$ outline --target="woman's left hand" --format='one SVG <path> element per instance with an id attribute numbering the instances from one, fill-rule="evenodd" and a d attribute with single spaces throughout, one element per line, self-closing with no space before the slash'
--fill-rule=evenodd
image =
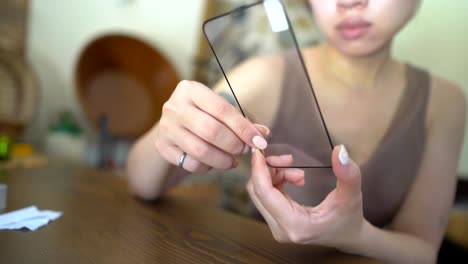
<path id="1" fill-rule="evenodd" d="M 363 216 L 361 186 L 361 173 L 357 164 L 350 159 L 344 146 L 338 146 L 333 149 L 332 158 L 333 171 L 337 179 L 337 185 L 319 205 L 315 207 L 302 206 L 296 202 L 283 191 L 283 184 L 288 182 L 298 186 L 304 186 L 304 171 L 296 169 L 281 169 L 268 167 L 264 156 L 259 150 L 255 150 L 252 159 L 252 175 L 247 185 L 247 189 L 255 205 L 264 218 L 271 230 L 275 239 L 280 242 L 286 243 L 309 244 L 316 244 L 344 249 L 357 242 L 361 234 L 365 221 Z M 267 157 L 269 163 L 276 166 L 289 166 L 293 163 L 292 155 Z"/>

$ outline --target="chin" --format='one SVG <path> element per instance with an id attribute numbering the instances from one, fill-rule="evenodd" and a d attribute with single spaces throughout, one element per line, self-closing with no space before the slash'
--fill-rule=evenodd
<path id="1" fill-rule="evenodd" d="M 387 50 L 390 46 L 390 42 L 375 43 L 365 42 L 360 42 L 357 41 L 353 42 L 331 42 L 331 45 L 335 47 L 338 51 L 344 55 L 352 57 L 362 57 L 371 56 L 383 51 Z"/>

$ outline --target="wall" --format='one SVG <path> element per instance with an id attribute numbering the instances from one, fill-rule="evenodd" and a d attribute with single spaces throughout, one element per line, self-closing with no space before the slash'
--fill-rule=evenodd
<path id="1" fill-rule="evenodd" d="M 468 1 L 464 0 L 452 0 L 448 1 L 432 0 L 424 0 L 420 9 L 417 15 L 403 31 L 398 36 L 395 42 L 394 49 L 394 53 L 397 57 L 428 69 L 437 75 L 452 81 L 462 87 L 466 95 L 468 93 L 468 16 L 465 15 L 468 10 Z M 460 163 L 460 173 L 468 177 L 468 129 L 465 136 L 465 141 L 462 156 Z"/>
<path id="2" fill-rule="evenodd" d="M 202 15 L 204 11 L 204 0 L 71 0 L 64 1 L 57 0 L 31 0 L 29 20 L 28 48 L 27 52 L 29 59 L 37 74 L 41 85 L 41 107 L 34 123 L 29 129 L 27 138 L 38 144 L 45 133 L 48 124 L 59 110 L 69 109 L 78 114 L 82 125 L 86 124 L 75 96 L 74 77 L 74 69 L 80 52 L 88 42 L 102 34 L 113 32 L 124 32 L 140 37 L 151 44 L 160 51 L 176 66 L 181 78 L 190 78 L 192 70 L 191 63 L 198 49 L 198 43 L 201 26 Z"/>

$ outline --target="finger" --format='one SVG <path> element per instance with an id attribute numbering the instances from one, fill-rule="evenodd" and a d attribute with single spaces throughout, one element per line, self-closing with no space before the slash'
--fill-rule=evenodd
<path id="1" fill-rule="evenodd" d="M 259 124 L 254 124 L 257 129 L 264 137 L 268 137 L 269 136 L 271 132 L 269 128 L 266 126 Z"/>
<path id="2" fill-rule="evenodd" d="M 278 188 L 279 187 L 278 185 L 284 182 L 284 177 L 282 176 L 284 172 L 274 167 L 288 167 L 292 165 L 293 163 L 293 159 L 292 155 L 283 155 L 279 156 L 270 156 L 266 158 L 268 165 L 273 166 L 273 168 L 270 168 L 270 173 L 272 176 L 272 181 L 274 186 Z"/>
<path id="3" fill-rule="evenodd" d="M 181 156 L 182 156 L 183 152 L 181 149 L 176 146 L 172 145 L 163 145 L 165 146 L 160 145 L 158 148 L 161 155 L 165 160 L 169 161 L 172 165 L 178 166 L 179 161 Z M 203 173 L 209 171 L 211 167 L 198 161 L 194 159 L 189 155 L 187 155 L 184 160 L 183 165 L 183 169 L 193 173 Z M 159 144 L 164 144 L 163 142 Z"/>
<path id="4" fill-rule="evenodd" d="M 287 242 L 287 236 L 285 231 L 278 223 L 275 219 L 265 208 L 256 195 L 254 190 L 253 189 L 253 185 L 251 180 L 249 180 L 247 184 L 247 189 L 252 201 L 259 212 L 263 217 L 270 229 L 272 234 L 277 241 L 280 242 Z"/>
<path id="5" fill-rule="evenodd" d="M 236 134 L 224 124 L 219 121 L 208 114 L 204 112 L 193 106 L 189 106 L 188 112 L 190 112 L 190 116 L 185 114 L 183 117 L 183 123 L 191 132 L 225 152 L 235 155 L 241 154 L 243 152 L 245 144 Z"/>
<path id="6" fill-rule="evenodd" d="M 284 169 L 280 168 L 281 169 L 276 169 L 276 174 L 272 177 L 272 181 L 273 185 L 277 185 L 286 182 L 290 183 L 299 187 L 303 186 L 305 184 L 304 171 L 299 169 L 291 168 Z"/>
<path id="7" fill-rule="evenodd" d="M 288 167 L 292 165 L 294 161 L 292 155 L 283 155 L 279 156 L 270 156 L 266 158 L 267 161 L 269 165 L 276 167 Z"/>
<path id="8" fill-rule="evenodd" d="M 361 193 L 361 174 L 359 166 L 350 158 L 346 149 L 343 144 L 335 147 L 332 154 L 332 165 L 334 174 L 337 178 L 337 194 L 345 199 L 353 197 Z"/>
<path id="9" fill-rule="evenodd" d="M 251 179 L 250 179 L 247 184 L 246 188 L 252 201 L 259 212 L 263 217 L 269 226 L 271 230 L 276 230 L 280 229 L 278 224 L 272 215 L 265 209 L 263 205 L 259 200 L 255 193 Z"/>
<path id="10" fill-rule="evenodd" d="M 267 138 L 271 133 L 269 128 L 263 125 L 258 124 L 254 124 L 256 128 L 257 128 L 259 132 L 263 134 L 264 138 Z M 251 149 L 249 145 L 245 145 L 244 147 L 243 154 L 246 154 L 251 152 Z"/>
<path id="11" fill-rule="evenodd" d="M 244 142 L 252 147 L 263 149 L 267 148 L 267 143 L 263 136 L 252 123 L 243 116 L 236 107 L 233 106 L 220 96 L 214 93 L 208 88 L 202 84 L 197 82 L 191 82 L 192 89 L 189 90 L 192 103 L 203 111 L 209 114 L 227 126 Z"/>
<path id="12" fill-rule="evenodd" d="M 232 168 L 235 164 L 235 159 L 230 155 L 224 152 L 205 141 L 183 127 L 179 127 L 176 134 L 170 135 L 171 141 L 181 149 L 181 150 L 186 152 L 190 157 L 203 163 L 213 168 L 224 170 Z"/>
<path id="13" fill-rule="evenodd" d="M 289 203 L 282 193 L 274 187 L 272 181 L 270 172 L 265 159 L 263 155 L 259 150 L 255 150 L 252 157 L 252 174 L 251 179 L 253 187 L 255 194 L 259 201 L 265 208 L 277 221 L 277 222 L 286 221 L 288 216 L 293 214 L 290 213 L 291 208 Z"/>

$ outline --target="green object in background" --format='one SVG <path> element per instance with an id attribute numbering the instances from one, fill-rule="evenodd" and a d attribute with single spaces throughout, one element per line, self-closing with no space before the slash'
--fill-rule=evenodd
<path id="1" fill-rule="evenodd" d="M 0 135 L 0 160 L 7 160 L 10 158 L 12 143 L 12 138 L 6 135 Z"/>
<path id="2" fill-rule="evenodd" d="M 70 112 L 64 112 L 60 113 L 59 118 L 57 122 L 51 126 L 49 130 L 54 133 L 61 133 L 70 135 L 75 137 L 80 136 L 81 132 L 81 130 L 77 123 L 78 123 Z"/>

